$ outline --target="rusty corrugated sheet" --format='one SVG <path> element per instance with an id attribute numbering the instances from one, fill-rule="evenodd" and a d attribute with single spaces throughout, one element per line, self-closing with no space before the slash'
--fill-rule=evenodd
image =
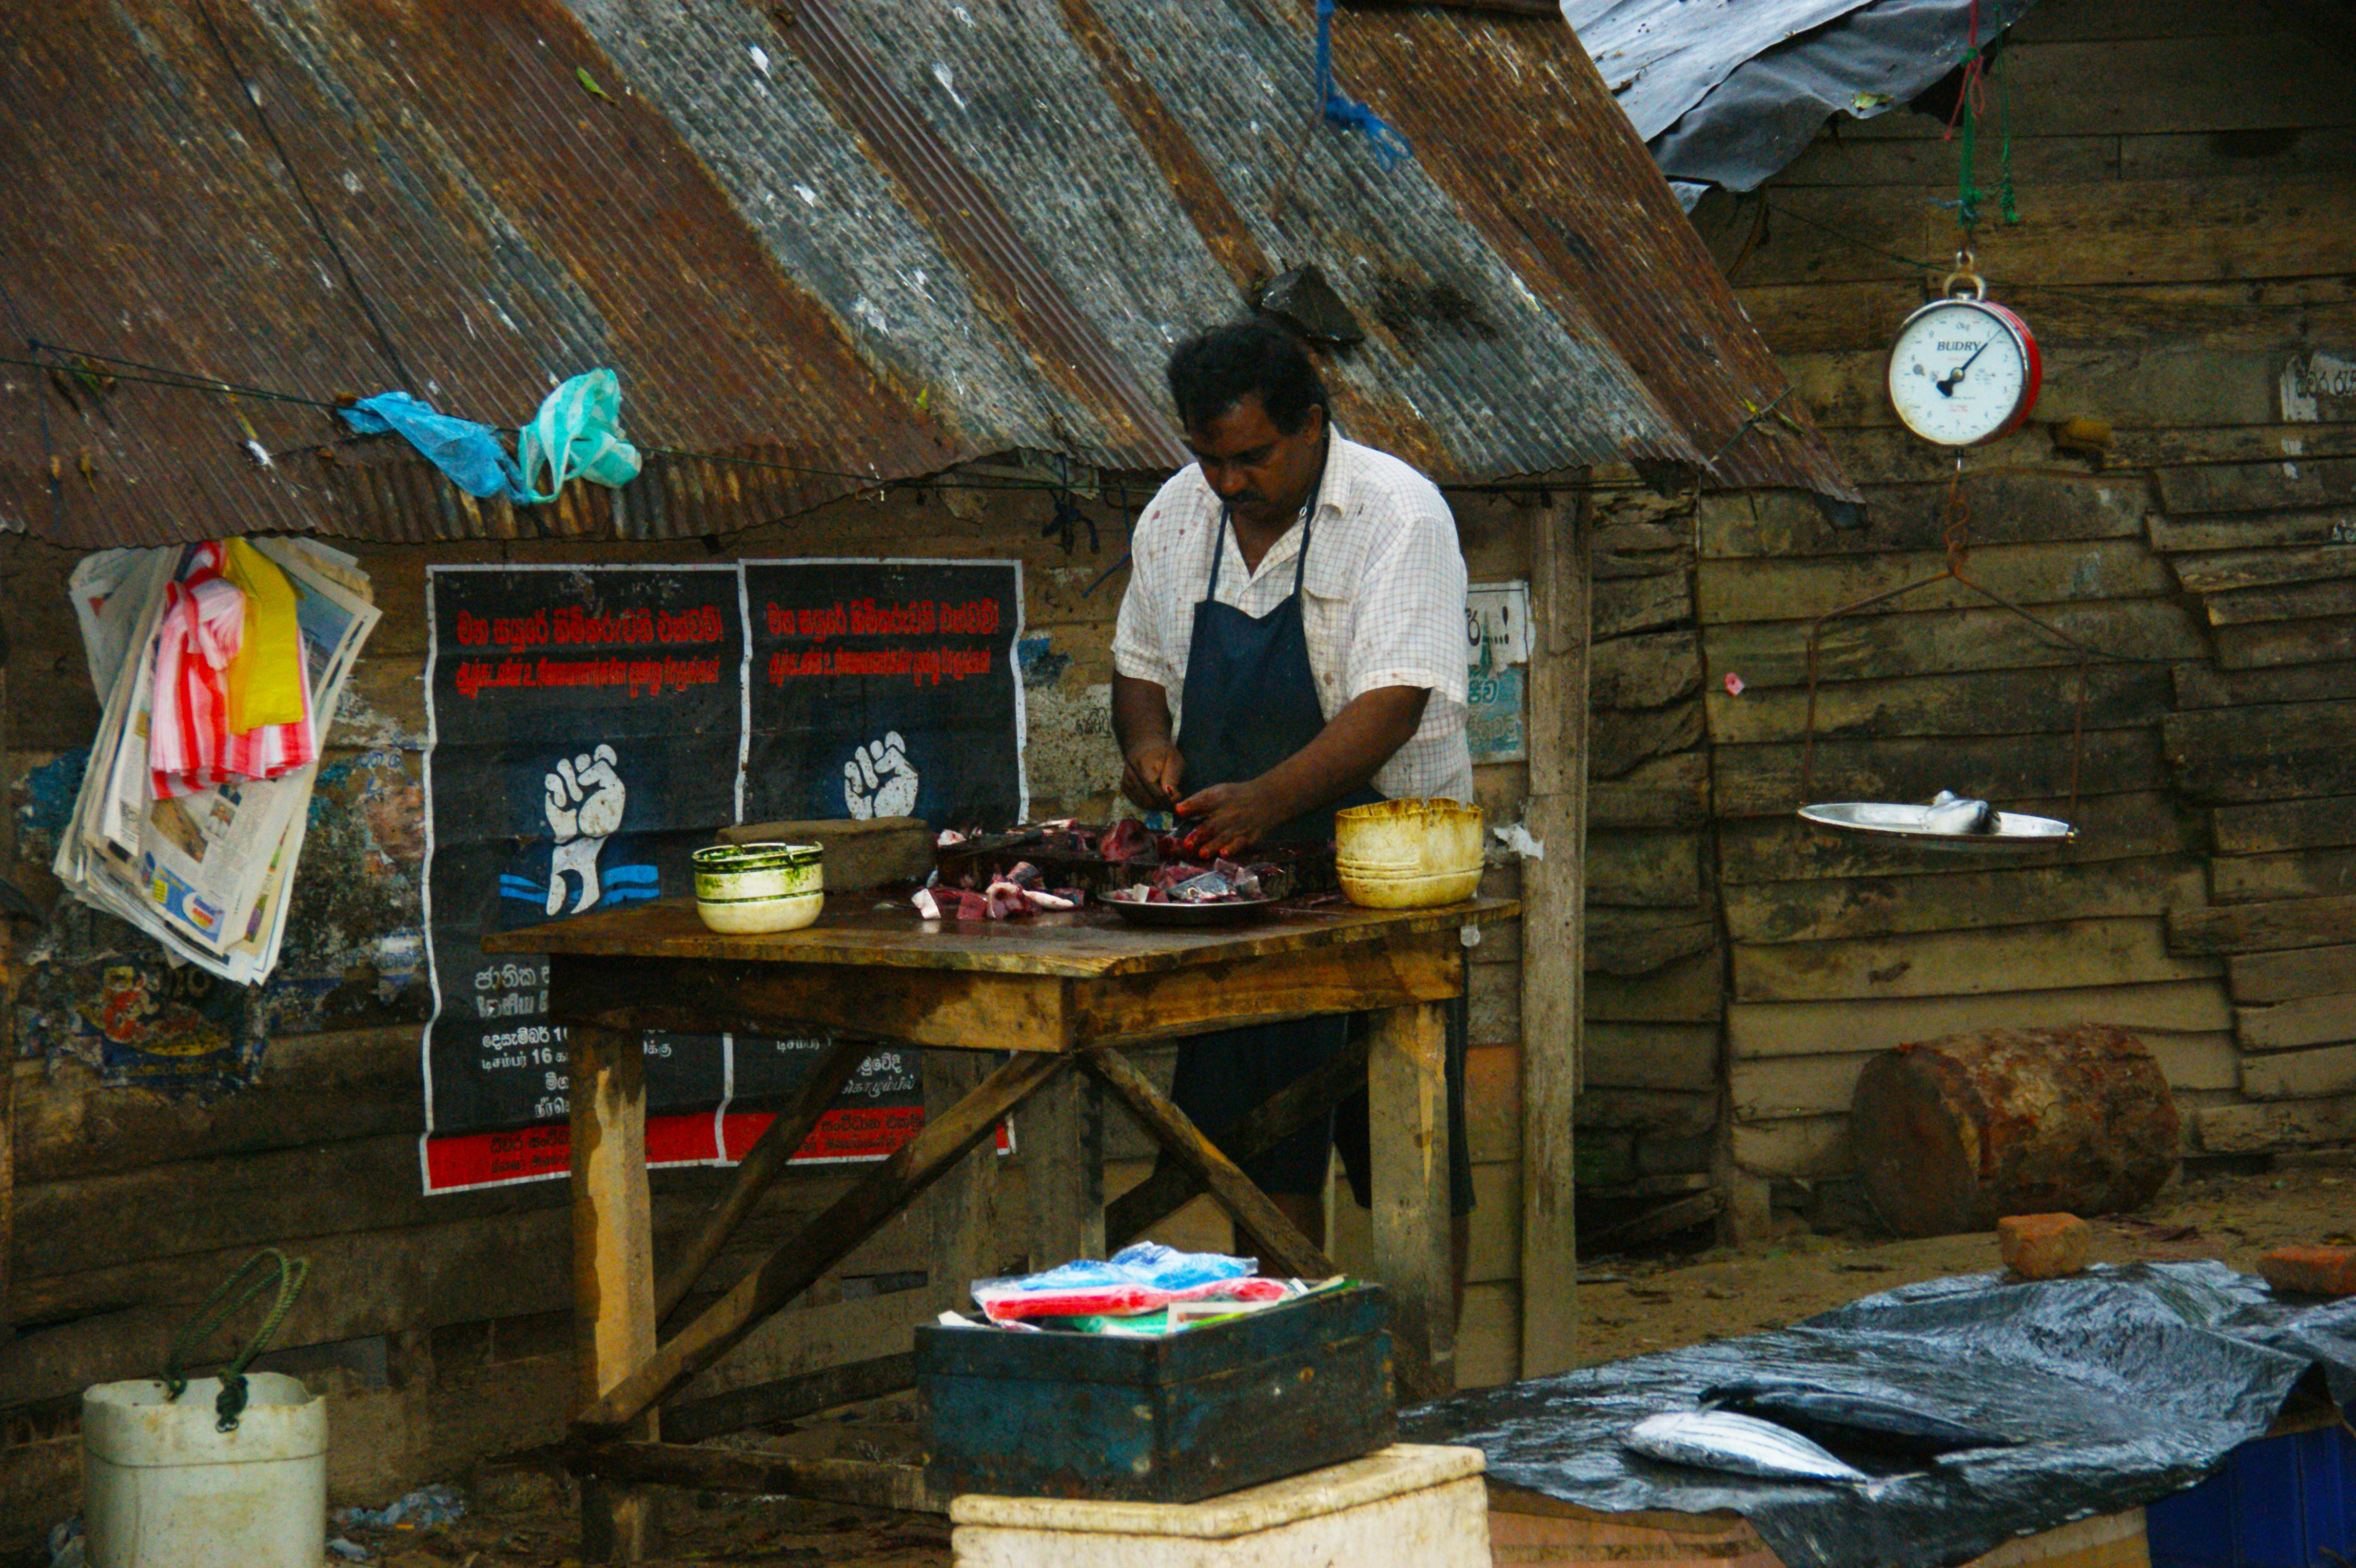
<path id="1" fill-rule="evenodd" d="M 721 532 L 990 453 L 1055 451 L 1105 467 L 1155 470 L 1179 461 L 1159 391 L 1159 364 L 1178 335 L 1233 312 L 1267 269 L 1319 261 L 1371 331 L 1333 371 L 1346 425 L 1451 480 L 1498 478 L 1621 456 L 1697 460 L 1773 371 L 1644 160 L 1580 117 L 1618 114 L 1595 80 L 1516 32 L 1548 25 L 1494 16 L 1347 16 L 1340 32 L 1344 76 L 1406 128 L 1420 156 L 1391 172 L 1311 115 L 1307 5 L 1267 0 L 1025 0 L 993 5 L 826 0 L 792 11 L 734 0 L 66 0 L 0 16 L 0 161 L 15 199 L 0 215 L 0 359 L 105 355 L 115 382 L 0 363 L 0 519 L 75 546 L 287 528 L 390 540 L 587 534 L 652 538 Z M 628 434 L 652 455 L 638 483 L 538 509 L 471 501 L 390 440 L 345 441 L 322 407 L 146 384 L 155 369 L 319 401 L 402 384 L 448 411 L 511 425 L 561 377 L 602 363 L 620 371 Z M 1482 182 L 1490 147 L 1445 145 L 1456 129 L 1576 122 L 1581 152 L 1537 158 L 1571 228 L 1644 264 L 1607 274 Z M 1749 441 L 1727 460 L 1749 482 L 1841 487 L 1814 442 Z M 1512 73 L 1436 55 L 1512 36 Z"/>

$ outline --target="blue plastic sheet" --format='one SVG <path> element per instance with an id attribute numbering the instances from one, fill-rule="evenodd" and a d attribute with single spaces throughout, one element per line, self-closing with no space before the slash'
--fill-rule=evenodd
<path id="1" fill-rule="evenodd" d="M 2212 1262 L 2100 1267 L 2067 1280 L 2015 1283 L 1991 1273 L 1933 1281 L 1873 1296 L 1778 1331 L 1698 1345 L 1439 1401 L 1401 1416 L 1401 1440 L 1472 1445 L 1486 1454 L 1489 1479 L 1598 1510 L 1737 1511 L 1791 1568 L 1855 1568 L 1896 1562 L 1927 1565 L 1967 1562 L 2013 1536 L 2053 1528 L 2071 1520 L 2141 1506 L 2201 1480 L 2237 1446 L 2265 1433 L 2297 1381 L 2319 1368 L 2334 1400 L 2356 1403 L 2356 1301 L 2276 1297 L 2262 1281 Z M 2013 1441 L 2014 1446 L 1959 1450 L 1927 1461 L 1834 1445 L 1843 1458 L 1890 1481 L 1869 1498 L 1851 1487 L 1760 1479 L 1660 1463 L 1623 1450 L 1620 1436 L 1644 1416 L 1694 1406 L 1704 1389 L 1754 1379 L 1796 1381 L 1908 1403 Z"/>

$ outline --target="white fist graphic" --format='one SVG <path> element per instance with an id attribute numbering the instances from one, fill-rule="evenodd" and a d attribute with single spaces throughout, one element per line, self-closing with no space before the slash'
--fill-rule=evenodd
<path id="1" fill-rule="evenodd" d="M 904 738 L 896 731 L 887 732 L 884 738 L 856 748 L 843 768 L 845 805 L 852 817 L 860 820 L 912 815 L 918 797 L 919 777 L 905 758 Z"/>
<path id="2" fill-rule="evenodd" d="M 562 912 L 578 913 L 597 904 L 601 892 L 596 863 L 605 843 L 621 826 L 627 789 L 615 770 L 618 758 L 612 746 L 600 743 L 593 752 L 562 760 L 544 778 L 544 811 L 556 842 L 552 855 L 546 913 L 552 917 Z M 578 877 L 578 893 L 569 910 L 564 909 L 567 875 Z"/>

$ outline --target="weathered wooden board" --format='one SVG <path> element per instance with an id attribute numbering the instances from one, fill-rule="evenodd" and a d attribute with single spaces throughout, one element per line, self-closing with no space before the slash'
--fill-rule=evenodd
<path id="1" fill-rule="evenodd" d="M 2206 665 L 2180 664 L 2173 666 L 2178 707 L 2187 709 L 2302 702 L 2345 702 L 2356 698 L 2356 660 L 2242 671 L 2222 671 Z"/>
<path id="2" fill-rule="evenodd" d="M 2114 443 L 2104 460 L 2106 467 L 2126 471 L 2172 464 L 2305 461 L 2316 457 L 2356 455 L 2356 425 L 2287 424 L 2183 427 L 2132 421 L 2114 427 Z M 1858 484 L 1943 482 L 1953 474 L 1953 456 L 1897 428 L 1825 432 L 1852 481 Z M 1976 450 L 1973 464 L 1985 468 L 2034 468 L 2071 460 L 2052 451 L 2050 430 L 2033 423 L 2018 433 Z M 2252 538 L 2229 538 L 2196 548 L 2237 548 L 2262 542 Z M 2099 301 L 2110 291 L 2089 288 L 2087 296 Z"/>
<path id="3" fill-rule="evenodd" d="M 1590 1022 L 1586 1035 L 1584 1081 L 1590 1090 L 1624 1089 L 1678 1090 L 1703 1093 L 1713 1091 L 1719 1080 L 1719 1030 L 1715 1024 L 1687 1025 Z"/>
<path id="4" fill-rule="evenodd" d="M 1714 950 L 1718 940 L 1716 921 L 1695 912 L 1591 905 L 1585 908 L 1585 970 L 1628 976 L 1647 974 L 1678 960 Z"/>
<path id="5" fill-rule="evenodd" d="M 1718 1096 L 1716 1089 L 1704 1092 L 1598 1087 L 1580 1093 L 1577 1104 L 1577 1125 L 1580 1128 L 1638 1129 L 1669 1136 L 1690 1136 L 1710 1133 L 1718 1122 Z"/>
<path id="6" fill-rule="evenodd" d="M 2169 715 L 2160 725 L 2164 749 L 2176 786 L 2192 799 L 2218 802 L 2256 801 L 2356 793 L 2356 704 L 2311 703 L 2200 710 Z"/>
<path id="7" fill-rule="evenodd" d="M 2336 1043 L 2318 1048 L 2244 1057 L 2242 1063 L 2241 1088 L 2245 1094 L 2259 1100 L 2318 1100 L 2356 1092 L 2356 1043 Z"/>
<path id="8" fill-rule="evenodd" d="M 1590 779 L 1588 791 L 1589 821 L 1595 827 L 1668 827 L 1699 825 L 1708 820 L 1708 757 L 1698 753 L 1683 753 L 1658 757 L 1633 769 L 1626 778 L 1614 781 Z"/>
<path id="9" fill-rule="evenodd" d="M 1591 901 L 1604 904 L 1672 908 L 1699 908 L 1703 903 L 1700 833 L 1687 831 L 1591 829 L 1587 838 L 1586 896 Z"/>
<path id="10" fill-rule="evenodd" d="M 2356 1137 L 2356 1094 L 2328 1099 L 2287 1101 L 2200 1108 L 2191 1117 L 2201 1147 L 2213 1154 L 2258 1153 L 2299 1146 L 2340 1143 Z"/>
<path id="11" fill-rule="evenodd" d="M 2072 793 L 2073 744 L 2066 726 L 2060 734 L 1821 741 L 1815 746 L 1811 787 L 1803 794 L 1804 748 L 1798 745 L 1725 746 L 1717 748 L 1714 806 L 1720 818 L 1782 815 L 1811 801 L 1927 801 L 1944 789 L 2007 805 L 2017 800 L 2066 799 Z M 2156 732 L 2141 727 L 2087 733 L 2076 768 L 2079 791 L 2114 793 L 2150 791 L 2166 784 Z"/>
<path id="12" fill-rule="evenodd" d="M 2230 993 L 2237 1003 L 2251 1004 L 2290 1001 L 2338 993 L 2356 993 L 2356 946 L 2337 946 L 2289 951 L 2237 954 L 2225 961 Z"/>
<path id="13" fill-rule="evenodd" d="M 1756 1176 L 1796 1176 L 1812 1177 L 1845 1174 L 1851 1168 L 1852 1159 L 1847 1138 L 1847 1115 L 1842 1114 L 1750 1122 L 1736 1116 L 1729 1130 L 1730 1152 L 1737 1168 Z"/>
<path id="14" fill-rule="evenodd" d="M 2220 854 L 2211 861 L 2211 902 L 2217 904 L 2244 904 L 2356 894 L 2356 846 L 2308 848 L 2273 854 L 2244 855 Z"/>
<path id="15" fill-rule="evenodd" d="M 2288 1000 L 2266 1006 L 2240 1006 L 2235 1031 L 2243 1045 L 2254 1051 L 2284 1050 L 2356 1040 L 2356 990 Z"/>
<path id="16" fill-rule="evenodd" d="M 2173 520 L 2207 514 L 2297 510 L 2329 504 L 2343 504 L 2351 499 L 2351 469 L 2346 458 L 2320 456 L 2295 462 L 2217 463 L 2159 467 L 2153 473 L 2162 512 Z"/>
<path id="17" fill-rule="evenodd" d="M 1473 1163 L 1518 1162 L 1521 1151 L 1520 1071 L 1518 1046 L 1472 1047 L 1466 1054 L 1465 1112 L 1468 1150 Z"/>
<path id="18" fill-rule="evenodd" d="M 2128 1028 L 2222 1035 L 2234 1029 L 2234 1012 L 2221 985 L 2212 980 L 1930 998 L 1730 1004 L 1727 1015 L 1729 1048 L 1734 1059 L 1870 1053 L 1946 1036 L 1996 1028 L 2035 1028 L 2083 1023 L 2112 1024 Z"/>
<path id="19" fill-rule="evenodd" d="M 2255 587 L 2208 595 L 2203 607 L 2211 625 L 2223 627 L 2356 615 L 2356 581 L 2343 579 L 2327 582 L 2308 582 L 2278 586 Z"/>
<path id="20" fill-rule="evenodd" d="M 1589 690 L 1590 706 L 1596 709 L 1642 709 L 1661 707 L 1692 693 L 1701 682 L 1698 633 L 1689 628 L 1600 640 L 1592 650 Z"/>
<path id="21" fill-rule="evenodd" d="M 1719 880 L 1731 884 L 1852 876 L 1935 874 L 1988 870 L 1987 856 L 1909 848 L 1859 835 L 1833 832 L 1791 816 L 1747 818 L 1719 824 Z M 2003 809 L 2067 820 L 2078 830 L 2075 841 L 2061 848 L 2007 854 L 2005 865 L 2079 864 L 2182 853 L 2202 847 L 2198 830 L 2167 794 L 2148 793 L 2085 796 L 2072 805 L 2069 799 L 2006 800 Z"/>
<path id="22" fill-rule="evenodd" d="M 1596 581 L 1592 585 L 1593 635 L 1598 641 L 1672 626 L 1690 619 L 1693 612 L 1689 582 L 1684 570 L 1675 570 L 1655 575 Z"/>
<path id="23" fill-rule="evenodd" d="M 1986 607 L 1987 597 L 1954 580 L 1938 581 L 1946 567 L 1944 554 L 1925 551 L 1802 560 L 1753 559 L 1708 561 L 1697 573 L 1697 609 L 1703 626 L 1738 622 L 1805 620 L 1914 583 L 1926 585 L 1869 615 Z M 2173 590 L 2168 567 L 2138 539 L 2107 539 L 1988 546 L 1972 550 L 1965 570 L 1971 580 L 2015 603 L 2034 605 L 2162 596 Z"/>
<path id="24" fill-rule="evenodd" d="M 1743 1003 L 1979 995 L 2214 979 L 2223 968 L 2216 959 L 2179 957 L 2167 950 L 2161 920 L 2145 918 L 2082 920 L 1811 943 L 1737 944 L 1732 951 L 1733 996 Z"/>
<path id="25" fill-rule="evenodd" d="M 1738 1124 L 1774 1122 L 1794 1118 L 1847 1114 L 1858 1079 L 1872 1053 L 1735 1062 L 1730 1071 L 1730 1105 Z"/>
<path id="26" fill-rule="evenodd" d="M 2007 32 L 2008 41 L 2017 46 L 2093 40 L 2141 40 L 2210 37 L 2299 27 L 2314 19 L 2314 13 L 2299 0 L 2247 0 L 2227 12 L 2204 0 L 2079 0 L 2075 3 L 2034 7 Z"/>
<path id="27" fill-rule="evenodd" d="M 2219 628 L 2214 634 L 2217 662 L 2226 670 L 2246 670 L 2356 659 L 2356 622 L 2346 618 L 2329 617 L 2314 619 L 2272 622 L 2248 626 Z"/>
<path id="28" fill-rule="evenodd" d="M 1601 973 L 1590 973 L 1585 983 L 1586 1015 L 1590 1021 L 1633 1023 L 1715 1023 L 1721 1015 L 1725 994 L 1724 964 L 1713 951 L 1674 963 L 1649 974 L 1630 977 Z"/>
<path id="29" fill-rule="evenodd" d="M 2190 900 L 2169 912 L 2169 938 L 2171 950 L 2183 954 L 2229 954 L 2335 946 L 2356 942 L 2356 896 L 2209 908 Z"/>
<path id="30" fill-rule="evenodd" d="M 2248 17 L 2244 28 L 2227 32 L 2213 22 L 2199 36 L 2114 35 L 2094 39 L 2046 41 L 2035 34 L 2007 49 L 1993 76 L 2019 123 L 2050 135 L 2120 135 L 2132 142 L 2139 133 L 2286 131 L 2345 123 L 2347 103 L 2356 99 L 2356 66 L 2335 50 L 2319 47 L 2316 18 L 2267 17 L 2263 10 Z M 1924 116 L 1892 113 L 1884 119 L 1924 121 Z"/>
<path id="31" fill-rule="evenodd" d="M 1823 683 L 1816 693 L 1815 728 L 1819 739 L 1874 736 L 1993 735 L 2029 733 L 2066 736 L 2076 721 L 2080 678 L 2077 669 L 1988 671 Z M 1710 735 L 1720 746 L 1801 740 L 1808 729 L 1808 695 L 1804 687 L 1748 688 L 1737 695 L 1719 685 L 1705 692 Z M 2084 724 L 2088 729 L 2107 730 L 2154 723 L 2176 708 L 2169 666 L 2153 664 L 2094 664 L 2084 674 Z"/>
<path id="32" fill-rule="evenodd" d="M 1966 671 L 2037 668 L 2078 664 L 2081 655 L 2052 641 L 2007 610 L 1993 608 L 1843 618 L 1826 627 L 1818 650 L 1821 681 L 1880 680 Z M 2208 646 L 2184 607 L 2165 600 L 2143 598 L 2039 607 L 2039 617 L 2067 635 L 2115 659 L 2206 660 Z M 1730 671 L 1753 687 L 1805 685 L 1806 628 L 1790 623 L 1710 626 L 1704 632 L 1707 682 L 1718 686 Z"/>
<path id="33" fill-rule="evenodd" d="M 2180 856 L 2068 866 L 2037 867 L 1929 876 L 1842 879 L 1729 887 L 1724 895 L 1729 934 L 1738 942 L 1813 941 L 1937 930 L 1960 930 L 2098 917 L 2148 916 L 2196 901 L 2202 878 L 2200 861 Z"/>
<path id="34" fill-rule="evenodd" d="M 2341 580 L 2356 575 L 2356 548 L 2346 542 L 2298 548 L 2247 549 L 2171 556 L 2170 564 L 2184 589 L 2203 594 L 2221 594 L 2244 589 Z"/>
<path id="35" fill-rule="evenodd" d="M 1647 763 L 1697 747 L 1704 738 L 1705 724 L 1701 702 L 1688 698 L 1662 708 L 1635 710 L 1599 709 L 1590 715 L 1589 731 L 1590 782 L 1601 783 L 1623 778 Z"/>
<path id="36" fill-rule="evenodd" d="M 1469 1038 L 1472 1044 L 1486 1046 L 1516 1044 L 1523 1036 L 1524 976 L 1517 966 L 1484 965 L 1465 967 Z"/>
<path id="37" fill-rule="evenodd" d="M 2356 270 L 2356 193 L 2342 177 L 2303 176 L 2182 181 L 2114 181 L 2046 187 L 2039 195 L 2036 223 L 1982 233 L 1978 264 L 1987 274 L 2074 285 L 2213 281 L 2221 275 L 2308 276 Z M 1782 216 L 1734 277 L 1742 285 L 1872 280 L 1891 274 L 1890 252 L 1919 258 L 1943 254 L 1951 222 L 1928 207 L 1891 201 L 1879 190 L 1827 187 L 1778 191 L 1774 205 Z"/>
<path id="38" fill-rule="evenodd" d="M 1773 178 L 1775 189 L 1819 186 L 1898 186 L 1943 188 L 1951 199 L 1955 177 L 1955 148 L 1935 138 L 1869 138 L 1842 134 L 1821 136 Z M 2120 138 L 2107 134 L 2014 135 L 2009 147 L 2015 180 L 2046 183 L 2117 178 L 2120 173 Z"/>
<path id="39" fill-rule="evenodd" d="M 2306 510 L 2275 510 L 2208 516 L 2178 517 L 2154 510 L 2147 520 L 2147 536 L 2156 549 L 2171 553 L 2228 553 L 2237 555 L 2279 551 L 2290 554 L 2343 550 L 2356 534 L 2356 506 Z M 2285 442 L 2301 439 L 2286 435 Z"/>

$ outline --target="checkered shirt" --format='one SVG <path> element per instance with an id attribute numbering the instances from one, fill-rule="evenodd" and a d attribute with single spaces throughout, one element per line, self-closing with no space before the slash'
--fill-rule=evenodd
<path id="1" fill-rule="evenodd" d="M 1303 584 L 1303 618 L 1309 660 L 1326 718 L 1369 690 L 1412 685 L 1431 693 L 1416 734 L 1375 774 L 1374 786 L 1386 796 L 1472 799 L 1472 772 L 1466 736 L 1466 571 L 1449 508 L 1435 485 L 1406 462 L 1333 435 L 1311 528 L 1311 547 Z M 1232 529 L 1222 530 L 1223 508 L 1196 465 L 1186 467 L 1163 485 L 1133 530 L 1131 573 L 1112 645 L 1118 672 L 1163 686 L 1178 720 L 1195 607 L 1208 583 L 1212 534 L 1222 533 L 1217 599 L 1257 618 L 1274 610 L 1292 590 L 1302 532 L 1298 522 L 1276 542 L 1253 573 L 1247 571 Z"/>

